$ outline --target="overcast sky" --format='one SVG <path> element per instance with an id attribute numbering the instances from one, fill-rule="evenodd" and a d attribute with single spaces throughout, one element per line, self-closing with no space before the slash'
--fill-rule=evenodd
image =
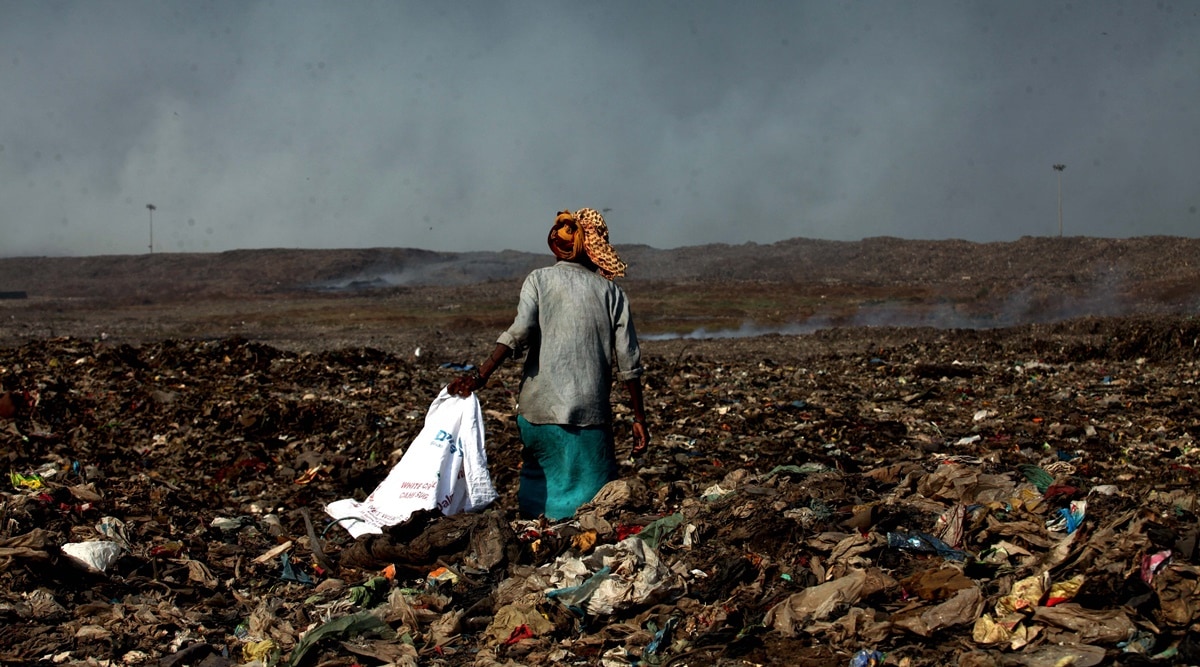
<path id="1" fill-rule="evenodd" d="M 439 250 L 545 250 L 545 235 L 558 209 L 606 208 L 613 241 L 668 248 L 709 243 L 768 243 L 792 237 L 851 240 L 874 236 L 995 241 L 1059 234 L 1057 163 L 1061 163 L 1065 236 L 1198 235 L 1200 198 L 1200 3 L 1163 1 L 797 2 L 556 2 L 397 2 L 0 0 L 0 256 L 129 254 L 155 252 L 209 252 L 240 248 L 412 247 Z"/>

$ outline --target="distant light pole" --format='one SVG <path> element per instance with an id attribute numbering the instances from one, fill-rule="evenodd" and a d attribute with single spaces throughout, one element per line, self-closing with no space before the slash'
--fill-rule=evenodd
<path id="1" fill-rule="evenodd" d="M 153 203 L 148 203 L 146 206 L 149 212 L 149 250 L 150 254 L 153 254 L 153 213 L 157 208 Z"/>
<path id="2" fill-rule="evenodd" d="M 1053 169 L 1058 172 L 1058 210 L 1059 232 L 1059 237 L 1061 238 L 1063 234 L 1062 201 L 1062 172 L 1065 170 L 1066 164 L 1054 164 Z"/>

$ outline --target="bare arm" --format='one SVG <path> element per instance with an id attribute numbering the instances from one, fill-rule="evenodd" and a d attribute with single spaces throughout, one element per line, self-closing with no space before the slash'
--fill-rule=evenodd
<path id="1" fill-rule="evenodd" d="M 503 344 L 498 343 L 489 358 L 480 365 L 478 369 L 460 376 L 454 380 L 448 385 L 447 389 L 450 394 L 462 397 L 467 397 L 473 392 L 485 386 L 493 373 L 512 353 L 512 349 Z"/>
<path id="2" fill-rule="evenodd" d="M 632 428 L 634 444 L 632 453 L 636 455 L 645 451 L 649 443 L 650 436 L 646 422 L 643 394 L 643 390 L 640 378 L 633 378 L 624 383 L 629 393 L 631 406 L 634 416 L 634 420 Z"/>

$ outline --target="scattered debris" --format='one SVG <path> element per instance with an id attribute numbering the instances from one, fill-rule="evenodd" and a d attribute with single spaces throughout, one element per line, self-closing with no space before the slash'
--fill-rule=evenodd
<path id="1" fill-rule="evenodd" d="M 54 337 L 0 350 L 0 391 L 20 398 L 20 408 L 0 416 L 0 445 L 10 472 L 0 502 L 0 661 L 7 663 L 217 665 L 789 664 L 916 665 L 1195 664 L 1200 658 L 1200 586 L 1196 385 L 1200 323 L 1188 318 L 1090 320 L 1014 330 L 857 329 L 723 341 L 658 341 L 645 345 L 646 397 L 654 440 L 643 460 L 628 460 L 627 433 L 618 432 L 624 473 L 567 523 L 521 520 L 514 514 L 520 446 L 506 387 L 515 383 L 512 368 L 482 394 L 489 466 L 499 499 L 482 511 L 446 516 L 434 509 L 358 539 L 321 512 L 329 501 L 362 500 L 383 481 L 422 427 L 427 406 L 455 370 L 370 348 L 294 352 L 244 340 L 166 340 L 140 346 Z M 459 350 L 448 359 L 477 358 L 473 350 Z"/>

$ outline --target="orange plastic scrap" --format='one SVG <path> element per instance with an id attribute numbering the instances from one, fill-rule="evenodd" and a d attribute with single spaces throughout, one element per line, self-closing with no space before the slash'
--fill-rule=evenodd
<path id="1" fill-rule="evenodd" d="M 321 471 L 321 466 L 316 466 L 309 469 L 298 478 L 293 482 L 298 485 L 304 485 L 313 481 Z"/>
<path id="2" fill-rule="evenodd" d="M 587 553 L 593 548 L 597 540 L 597 530 L 590 529 L 577 534 L 571 538 L 572 546 L 581 553 Z"/>
<path id="3" fill-rule="evenodd" d="M 457 574 L 445 567 L 440 567 L 427 574 L 427 581 L 429 585 L 434 586 L 444 583 L 448 583 L 452 585 L 457 583 L 459 579 Z"/>

